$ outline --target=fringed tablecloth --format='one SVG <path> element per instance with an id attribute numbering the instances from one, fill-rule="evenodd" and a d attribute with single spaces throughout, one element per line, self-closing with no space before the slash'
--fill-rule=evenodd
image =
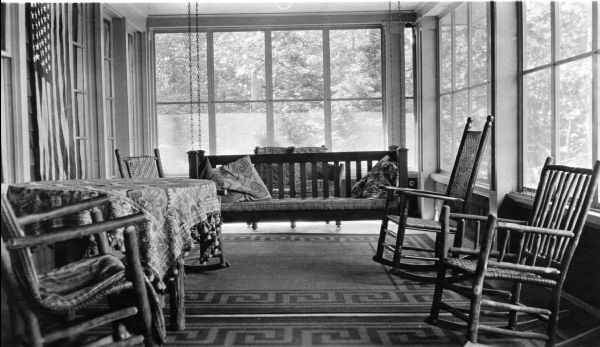
<path id="1" fill-rule="evenodd" d="M 194 240 L 200 244 L 200 262 L 206 262 L 211 256 L 220 254 L 218 235 L 218 230 L 221 226 L 220 204 L 213 181 L 182 178 L 162 178 L 160 179 L 100 179 L 34 182 L 9 186 L 7 195 L 17 214 L 22 215 L 44 211 L 50 208 L 68 205 L 94 197 L 105 196 L 110 197 L 110 204 L 103 213 L 106 219 L 128 215 L 134 212 L 142 211 L 148 217 L 148 222 L 138 227 L 141 261 L 145 269 L 159 287 L 165 288 L 162 280 L 171 266 L 175 265 L 189 251 L 194 247 Z M 59 219 L 52 220 L 53 227 L 91 223 L 91 217 L 88 212 L 78 216 L 78 221 Z M 122 249 L 123 243 L 122 230 L 109 234 L 109 242 L 114 249 Z M 34 225 L 24 231 L 28 234 L 38 234 L 43 229 L 38 225 Z"/>

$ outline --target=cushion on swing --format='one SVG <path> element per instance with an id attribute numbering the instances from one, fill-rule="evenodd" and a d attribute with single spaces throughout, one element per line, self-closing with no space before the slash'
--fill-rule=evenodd
<path id="1" fill-rule="evenodd" d="M 215 182 L 220 189 L 228 189 L 228 195 L 221 197 L 221 202 L 248 201 L 270 199 L 271 196 L 266 186 L 260 177 L 252 164 L 249 156 L 245 156 L 233 162 L 223 165 L 214 171 L 214 176 L 210 179 Z"/>

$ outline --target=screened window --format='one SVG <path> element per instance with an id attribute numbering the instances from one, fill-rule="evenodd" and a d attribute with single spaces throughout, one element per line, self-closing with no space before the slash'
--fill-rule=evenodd
<path id="1" fill-rule="evenodd" d="M 107 166 L 107 173 L 109 177 L 117 175 L 117 168 L 115 162 L 112 158 L 116 148 L 114 104 L 113 68 L 112 34 L 112 22 L 105 20 L 103 23 L 103 37 L 104 89 L 104 105 L 105 123 Z"/>
<path id="2" fill-rule="evenodd" d="M 198 37 L 199 47 L 196 51 L 196 35 L 192 32 L 191 77 L 187 33 L 156 33 L 155 38 L 157 112 L 159 143 L 167 174 L 183 174 L 187 172 L 187 151 L 199 145 L 210 153 L 227 154 L 251 153 L 256 146 L 326 146 L 333 151 L 380 150 L 385 148 L 384 137 L 382 86 L 381 28 L 342 29 L 316 28 L 308 30 L 292 29 L 200 32 Z M 200 83 L 199 97 L 196 86 Z M 190 95 L 190 81 L 193 89 Z M 201 114 L 198 120 L 198 108 Z"/>
<path id="3" fill-rule="evenodd" d="M 484 2 L 468 2 L 460 5 L 439 19 L 439 86 L 440 90 L 439 103 L 440 135 L 440 167 L 443 172 L 451 172 L 465 126 L 467 117 L 472 117 L 474 129 L 482 129 L 487 115 L 491 114 L 488 101 L 489 89 L 488 60 L 488 38 L 489 34 L 488 15 L 489 4 Z M 486 182 L 489 178 L 489 153 L 483 159 L 478 176 L 479 181 Z"/>
<path id="4" fill-rule="evenodd" d="M 523 2 L 523 31 L 522 35 L 523 49 L 523 69 L 522 73 L 523 85 L 523 187 L 535 189 L 539 180 L 540 172 L 546 157 L 553 156 L 557 163 L 573 166 L 591 167 L 599 155 L 598 102 L 598 71 L 599 67 L 598 32 L 598 3 L 590 1 L 564 1 L 560 2 Z"/>

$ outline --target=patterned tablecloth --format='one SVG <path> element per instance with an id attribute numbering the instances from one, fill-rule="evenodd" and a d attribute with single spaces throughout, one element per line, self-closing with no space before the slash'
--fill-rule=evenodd
<path id="1" fill-rule="evenodd" d="M 221 226 L 220 204 L 213 181 L 182 178 L 163 178 L 161 179 L 102 179 L 34 182 L 9 186 L 7 196 L 16 213 L 20 215 L 43 211 L 50 208 L 68 205 L 97 196 L 110 196 L 110 206 L 103 212 L 105 219 L 123 216 L 135 212 L 142 211 L 148 218 L 148 222 L 138 227 L 139 232 L 141 261 L 148 273 L 162 284 L 162 280 L 171 266 L 175 265 L 186 253 L 194 247 L 194 240 L 200 243 L 201 262 L 220 252 L 217 231 Z M 78 216 L 78 221 L 53 220 L 53 227 L 59 227 L 71 223 L 87 224 L 91 222 L 90 213 Z M 118 249 L 123 245 L 122 229 L 109 236 L 110 245 Z M 28 234 L 37 234 L 41 232 L 40 225 L 34 225 L 24 231 Z"/>

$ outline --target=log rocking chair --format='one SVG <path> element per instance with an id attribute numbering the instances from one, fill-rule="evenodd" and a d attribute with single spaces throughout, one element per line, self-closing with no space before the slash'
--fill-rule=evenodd
<path id="1" fill-rule="evenodd" d="M 552 164 L 552 158 L 547 158 L 541 173 L 541 179 L 537 189 L 531 216 L 527 223 L 520 224 L 500 221 L 493 214 L 488 217 L 463 215 L 450 213 L 449 207 L 445 206 L 443 227 L 438 252 L 440 259 L 432 307 L 427 322 L 444 328 L 466 330 L 468 342 L 477 343 L 479 331 L 513 337 L 544 340 L 546 346 L 554 346 L 556 342 L 556 333 L 562 289 L 570 263 L 582 232 L 600 177 L 600 161 L 596 161 L 593 170 Z M 447 226 L 450 217 L 484 222 L 487 218 L 487 232 L 483 235 L 480 249 L 469 249 L 458 247 L 448 247 L 449 230 Z M 522 284 L 548 288 L 550 297 L 543 307 L 527 306 L 521 299 Z M 546 333 L 526 331 L 527 324 L 518 325 L 518 314 L 526 314 L 546 323 Z M 470 307 L 457 307 L 443 301 L 442 296 L 446 288 L 470 299 Z M 501 327 L 494 324 L 485 324 L 480 321 L 481 315 L 507 319 L 507 326 Z M 445 310 L 464 322 L 447 320 L 439 317 L 440 310 Z M 493 280 L 494 288 L 488 285 L 488 280 Z M 451 270 L 454 276 L 447 276 L 447 270 Z"/>
<path id="2" fill-rule="evenodd" d="M 146 347 L 158 345 L 152 326 L 153 320 L 147 289 L 147 282 L 140 263 L 136 225 L 146 220 L 143 212 L 102 222 L 100 208 L 108 202 L 108 197 L 95 198 L 41 213 L 16 217 L 6 197 L 2 195 L 1 217 L 2 221 L 1 264 L 2 284 L 6 291 L 13 325 L 15 343 L 22 343 L 28 346 L 59 345 L 80 345 L 84 342 L 78 339 L 82 333 L 109 323 L 113 324 L 112 342 L 104 339 L 95 342 L 107 342 L 113 346 L 128 346 L 143 343 Z M 100 255 L 70 263 L 41 275 L 35 267 L 30 249 L 77 238 L 92 236 L 96 237 Z M 33 236 L 24 236 L 23 226 L 35 223 L 45 226 L 58 218 L 66 218 L 91 209 L 92 219 L 95 223 L 74 227 L 68 227 Z M 127 261 L 123 262 L 109 252 L 105 232 L 125 227 L 124 233 Z M 108 299 L 111 304 L 120 298 L 127 298 L 109 310 L 90 316 L 79 310 L 103 299 Z M 124 334 L 123 328 L 135 320 L 135 326 L 130 335 Z"/>
<path id="3" fill-rule="evenodd" d="M 494 119 L 489 115 L 483 129 L 479 131 L 472 129 L 472 119 L 468 117 L 464 130 L 446 193 L 441 193 L 422 190 L 390 186 L 385 188 L 388 194 L 384 217 L 381 224 L 380 233 L 376 253 L 373 258 L 374 261 L 392 268 L 391 274 L 419 281 L 432 282 L 436 279 L 435 275 L 427 275 L 426 271 L 432 272 L 436 270 L 436 263 L 438 259 L 433 248 L 405 245 L 405 230 L 410 229 L 437 233 L 441 232 L 441 223 L 437 220 L 430 220 L 408 217 L 410 199 L 421 198 L 432 199 L 436 202 L 441 201 L 446 205 L 450 206 L 452 211 L 465 213 L 469 203 L 475 184 L 480 163 L 484 154 L 488 137 Z M 454 242 L 456 246 L 461 245 L 462 241 L 463 226 L 452 222 L 451 230 L 455 235 Z M 390 222 L 396 226 L 396 230 L 390 230 Z"/>

